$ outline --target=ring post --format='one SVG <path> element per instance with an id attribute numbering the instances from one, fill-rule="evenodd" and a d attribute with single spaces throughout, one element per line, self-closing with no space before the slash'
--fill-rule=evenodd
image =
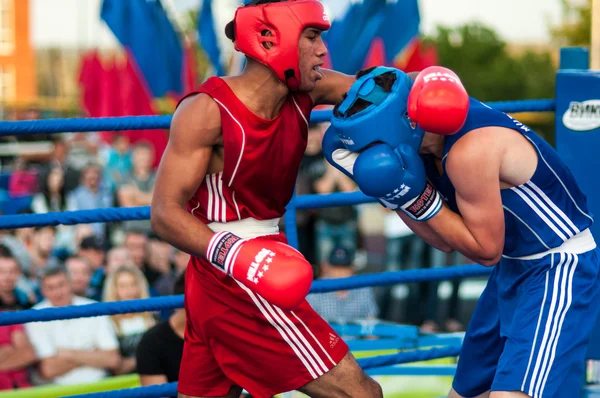
<path id="1" fill-rule="evenodd" d="M 597 221 L 592 225 L 591 231 L 596 241 L 600 243 L 600 185 L 597 178 L 596 170 L 600 169 L 600 157 L 597 152 L 600 147 L 600 71 L 589 71 L 589 54 L 587 49 L 570 48 L 561 50 L 560 68 L 557 74 L 556 89 L 556 148 L 563 161 L 567 164 L 586 197 L 589 210 Z M 600 323 L 596 321 L 587 354 L 587 359 L 600 359 Z"/>

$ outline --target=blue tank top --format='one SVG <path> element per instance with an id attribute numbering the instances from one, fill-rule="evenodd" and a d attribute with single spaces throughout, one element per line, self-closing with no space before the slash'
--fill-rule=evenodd
<path id="1" fill-rule="evenodd" d="M 470 109 L 465 125 L 458 133 L 445 138 L 442 162 L 442 175 L 438 172 L 433 156 L 423 156 L 428 177 L 433 185 L 437 188 L 450 208 L 459 214 L 455 196 L 455 190 L 446 174 L 446 157 L 453 144 L 470 131 L 484 127 L 495 126 L 507 128 L 517 131 L 530 141 L 536 150 L 538 157 L 537 167 L 530 180 L 519 186 L 500 190 L 504 210 L 505 228 L 505 240 L 503 255 L 509 257 L 520 257 L 540 253 L 559 246 L 568 239 L 589 227 L 593 221 L 592 216 L 587 209 L 586 198 L 579 188 L 572 174 L 553 148 L 543 139 L 529 128 L 506 114 L 492 109 L 486 105 L 472 98 L 470 102 Z"/>

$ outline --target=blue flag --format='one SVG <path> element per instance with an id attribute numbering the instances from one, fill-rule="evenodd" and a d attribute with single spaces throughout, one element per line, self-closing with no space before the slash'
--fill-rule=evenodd
<path id="1" fill-rule="evenodd" d="M 387 63 L 391 64 L 394 59 L 419 32 L 420 20 L 417 0 L 399 0 L 395 1 L 383 0 L 365 0 L 359 3 L 353 3 L 348 9 L 344 17 L 333 21 L 331 30 L 324 35 L 331 57 L 333 68 L 345 73 L 354 74 L 362 67 L 374 39 L 380 38 L 384 44 Z"/>
<path id="2" fill-rule="evenodd" d="M 221 51 L 217 37 L 214 20 L 212 12 L 212 0 L 203 0 L 201 11 L 198 18 L 198 33 L 200 38 L 200 42 L 211 63 L 215 69 L 216 75 L 222 76 L 225 75 L 225 69 L 222 63 L 221 56 Z"/>
<path id="3" fill-rule="evenodd" d="M 331 29 L 324 34 L 324 38 L 327 43 L 331 58 L 333 68 L 341 72 L 349 74 L 355 74 L 362 66 L 366 57 L 371 43 L 377 33 L 385 15 L 386 0 L 365 0 L 364 2 L 351 4 L 344 17 L 333 21 Z"/>
<path id="4" fill-rule="evenodd" d="M 179 38 L 159 0 L 103 0 L 101 12 L 101 17 L 107 24 L 123 47 L 132 54 L 149 89 L 154 97 L 161 97 L 171 93 L 180 94 L 183 90 L 182 72 L 183 52 Z"/>
<path id="5" fill-rule="evenodd" d="M 414 37 L 419 36 L 420 18 L 417 0 L 399 0 L 396 2 L 391 2 L 386 5 L 385 10 L 385 20 L 380 26 L 377 36 L 383 40 L 385 47 L 385 51 L 388 62 L 392 62 L 396 56 L 402 52 Z"/>

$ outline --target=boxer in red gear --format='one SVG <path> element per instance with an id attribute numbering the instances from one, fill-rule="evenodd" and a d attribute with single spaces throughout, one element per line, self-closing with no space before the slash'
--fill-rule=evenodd
<path id="1" fill-rule="evenodd" d="M 243 389 L 258 398 L 265 398 L 287 391 L 298 390 L 312 397 L 382 397 L 381 387 L 361 370 L 345 343 L 305 300 L 312 276 L 310 266 L 299 252 L 289 246 L 278 225 L 292 196 L 299 167 L 307 142 L 308 123 L 312 108 L 321 104 L 335 104 L 355 81 L 354 77 L 320 69 L 327 51 L 320 33 L 329 28 L 329 19 L 317 0 L 277 1 L 259 0 L 237 10 L 234 19 L 225 30 L 237 49 L 248 56 L 246 67 L 241 75 L 221 78 L 213 76 L 179 103 L 172 120 L 169 141 L 158 171 L 151 210 L 151 220 L 154 231 L 174 246 L 192 255 L 186 273 L 185 306 L 187 321 L 178 389 L 180 397 L 238 397 Z"/>

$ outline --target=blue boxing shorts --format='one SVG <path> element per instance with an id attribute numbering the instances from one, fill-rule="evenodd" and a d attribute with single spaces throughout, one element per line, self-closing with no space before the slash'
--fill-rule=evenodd
<path id="1" fill-rule="evenodd" d="M 555 252 L 536 259 L 513 259 L 503 258 L 493 271 L 486 287 L 479 300 L 466 332 L 453 385 L 454 390 L 463 397 L 473 397 L 488 391 L 521 391 L 535 398 L 544 397 L 566 398 L 578 396 L 584 373 L 587 346 L 600 309 L 600 251 L 596 248 L 580 254 L 561 252 Z"/>

